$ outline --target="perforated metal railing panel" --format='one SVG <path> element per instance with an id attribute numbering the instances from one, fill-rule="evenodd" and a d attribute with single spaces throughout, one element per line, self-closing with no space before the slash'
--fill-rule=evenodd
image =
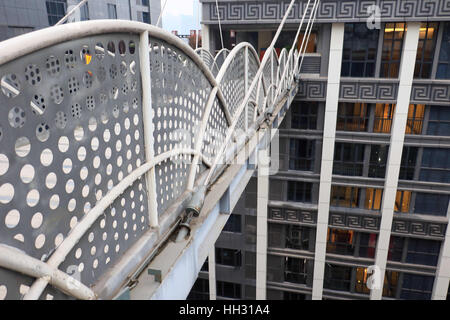
<path id="1" fill-rule="evenodd" d="M 175 149 L 189 148 L 194 149 L 199 126 L 202 120 L 204 109 L 211 90 L 211 85 L 203 73 L 188 56 L 179 49 L 164 41 L 150 38 L 150 54 L 152 89 L 156 94 L 152 94 L 152 102 L 154 113 L 154 146 L 156 155 Z M 156 184 L 158 192 L 158 211 L 161 215 L 175 199 L 185 190 L 190 168 L 191 160 L 191 155 L 178 155 L 156 166 Z"/>
<path id="2" fill-rule="evenodd" d="M 128 34 L 106 34 L 62 43 L 36 52 L 0 66 L 1 82 L 0 104 L 6 108 L 4 117 L 0 117 L 1 138 L 0 161 L 0 191 L 1 196 L 0 243 L 15 247 L 38 259 L 45 261 L 81 218 L 115 185 L 145 161 L 142 120 L 140 70 L 138 53 L 139 37 Z M 115 262 L 127 248 L 131 246 L 148 227 L 146 184 L 138 180 L 104 212 L 104 217 L 96 222 L 67 257 L 60 269 L 79 278 L 86 285 L 93 284 L 109 265 Z M 3 290 L 7 289 L 6 298 L 20 298 L 17 284 L 11 286 L 11 271 L 0 270 L 0 280 L 9 279 Z M 30 279 L 17 273 L 13 277 L 18 284 L 30 285 Z M 27 290 L 22 285 L 22 294 Z"/>
<path id="3" fill-rule="evenodd" d="M 222 156 L 225 148 L 230 146 L 231 126 L 244 137 L 244 130 L 254 124 L 256 118 L 281 97 L 274 97 L 282 72 L 275 52 L 268 53 L 271 57 L 254 87 L 244 110 L 244 99 L 260 67 L 259 58 L 249 44 L 241 44 L 232 51 L 222 50 L 214 59 L 204 52 L 192 52 L 175 38 L 138 23 L 130 23 L 126 32 L 121 28 L 115 33 L 101 33 L 53 44 L 0 65 L 0 103 L 4 115 L 0 120 L 0 244 L 13 247 L 34 258 L 45 262 L 67 242 L 72 234 L 93 211 L 101 214 L 87 230 L 83 229 L 79 239 L 69 246 L 56 268 L 78 280 L 87 287 L 92 287 L 123 258 L 124 253 L 146 232 L 150 232 L 150 215 L 177 214 L 168 209 L 186 189 L 191 172 L 201 173 Z M 25 295 L 36 279 L 0 267 L 0 299 L 17 299 Z M 141 62 L 150 68 L 151 113 L 144 113 L 147 76 L 143 78 Z M 66 299 L 71 298 L 49 284 L 40 296 L 41 299 Z M 133 176 L 137 168 L 142 174 L 114 199 L 111 194 L 123 180 Z M 141 167 L 172 151 L 176 152 L 154 164 L 155 186 Z M 149 34 L 149 61 L 144 61 L 139 55 L 148 44 L 140 44 L 141 33 L 147 30 Z M 290 68 L 289 76 L 293 75 L 294 63 L 283 58 L 281 66 Z M 194 155 L 197 151 L 201 154 L 200 161 L 192 166 Z M 91 210 L 106 199 L 108 204 L 99 210 Z M 97 22 L 78 25 L 86 30 Z M 144 141 L 150 131 L 152 139 Z M 148 149 L 153 155 L 146 159 Z M 157 203 L 151 201 L 153 193 Z"/>

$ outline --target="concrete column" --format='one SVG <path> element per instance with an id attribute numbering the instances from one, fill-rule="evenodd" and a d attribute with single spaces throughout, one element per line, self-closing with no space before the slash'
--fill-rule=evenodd
<path id="1" fill-rule="evenodd" d="M 209 288 L 210 300 L 216 300 L 216 275 L 215 252 L 215 245 L 213 245 L 209 253 L 208 258 L 208 268 L 209 284 Z"/>
<path id="2" fill-rule="evenodd" d="M 269 171 L 270 165 L 269 146 L 267 146 L 263 149 L 259 149 L 258 152 L 257 203 L 257 231 L 256 254 L 256 300 L 266 300 L 267 261 L 267 217 L 269 190 Z"/>
<path id="3" fill-rule="evenodd" d="M 385 182 L 381 209 L 382 215 L 380 228 L 380 232 L 378 238 L 375 260 L 375 264 L 379 269 L 379 283 L 375 283 L 371 291 L 370 300 L 381 300 L 388 253 L 397 188 L 406 127 L 414 72 L 419 36 L 420 26 L 420 22 L 410 22 L 407 26 L 407 30 L 404 43 L 400 71 L 400 79 L 397 103 L 395 110 L 392 127 Z"/>
<path id="4" fill-rule="evenodd" d="M 211 44 L 210 46 L 211 40 L 210 29 L 209 25 L 201 24 L 201 28 L 202 44 L 202 48 L 208 51 L 214 55 L 212 56 L 215 56 L 214 52 L 211 51 Z"/>
<path id="5" fill-rule="evenodd" d="M 313 284 L 312 295 L 312 300 L 321 300 L 322 298 L 326 248 L 326 241 L 328 226 L 332 173 L 334 153 L 339 92 L 344 34 L 344 23 L 333 23 L 331 33 L 328 75 L 327 92 L 324 121 L 324 129 L 320 181 L 318 205 L 318 214 L 315 251 Z"/>
<path id="6" fill-rule="evenodd" d="M 450 274 L 450 227 L 447 226 L 446 236 L 442 244 L 434 283 L 432 294 L 432 300 L 446 300 L 447 295 L 449 286 Z M 450 203 L 447 212 L 447 217 L 450 217 Z"/>

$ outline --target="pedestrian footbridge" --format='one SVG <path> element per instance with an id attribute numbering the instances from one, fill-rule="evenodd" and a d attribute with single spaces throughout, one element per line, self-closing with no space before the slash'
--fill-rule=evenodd
<path id="1" fill-rule="evenodd" d="M 184 299 L 195 281 L 198 273 L 235 204 L 262 157 L 257 154 L 266 154 L 271 140 L 296 94 L 302 57 L 297 51 L 282 51 L 279 57 L 273 48 L 294 0 L 261 63 L 254 48 L 249 43 L 241 43 L 231 51 L 223 50 L 215 57 L 203 49 L 194 51 L 178 38 L 160 29 L 143 23 L 115 20 L 101 20 L 66 24 L 33 32 L 0 43 L 0 299 Z M 312 27 L 315 2 L 302 26 Z"/>

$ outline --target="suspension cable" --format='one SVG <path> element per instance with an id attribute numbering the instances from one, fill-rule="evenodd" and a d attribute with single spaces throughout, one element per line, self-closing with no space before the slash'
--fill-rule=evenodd
<path id="1" fill-rule="evenodd" d="M 83 0 L 80 2 L 73 8 L 60 20 L 55 24 L 55 26 L 63 24 L 69 17 L 83 5 L 89 0 Z"/>
<path id="2" fill-rule="evenodd" d="M 311 25 L 310 29 L 309 27 L 309 32 L 307 32 L 307 38 L 306 43 L 308 43 L 316 17 L 320 2 L 320 0 L 317 0 L 317 5 L 311 10 L 315 11 L 311 13 L 312 19 L 311 21 L 310 19 Z M 300 74 L 302 63 L 303 63 L 304 55 L 306 52 L 306 44 L 303 51 L 304 51 L 301 55 L 302 58 L 298 67 L 298 71 Z M 308 25 L 307 28 L 309 25 L 308 23 Z M 299 55 L 300 57 L 300 54 Z"/>
<path id="3" fill-rule="evenodd" d="M 224 49 L 224 45 L 222 31 L 221 23 L 220 14 L 218 7 L 218 0 L 216 0 L 216 12 L 217 12 L 219 28 L 221 40 L 222 49 Z"/>
<path id="4" fill-rule="evenodd" d="M 165 8 L 168 1 L 169 0 L 165 0 L 163 7 L 161 10 L 160 14 L 157 21 L 156 26 L 158 27 L 160 21 Z"/>

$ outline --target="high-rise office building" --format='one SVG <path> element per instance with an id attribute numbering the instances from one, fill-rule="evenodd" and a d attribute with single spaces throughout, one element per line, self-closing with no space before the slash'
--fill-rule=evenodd
<path id="1" fill-rule="evenodd" d="M 279 131 L 279 156 L 278 174 L 270 176 L 267 222 L 258 222 L 256 177 L 252 178 L 215 245 L 215 272 L 208 272 L 212 264 L 205 263 L 188 298 L 195 299 L 252 299 L 259 298 L 293 300 L 328 299 L 449 299 L 450 234 L 448 230 L 450 183 L 450 1 L 426 0 L 389 1 L 329 0 L 320 3 L 311 36 L 307 39 L 299 91 Z M 214 0 L 202 0 L 203 47 L 214 53 L 221 49 L 221 42 L 229 49 L 241 41 L 251 42 L 261 57 L 270 43 L 289 1 L 220 1 L 218 9 Z M 307 2 L 299 0 L 276 46 L 277 50 L 290 47 Z M 367 288 L 373 265 L 381 269 L 381 288 Z M 219 11 L 223 40 L 220 35 L 217 13 Z M 210 292 L 209 281 L 214 281 L 215 292 Z M 267 225 L 267 232 L 256 227 L 262 223 Z M 301 33 L 297 46 L 301 47 L 303 37 Z"/>
<path id="2" fill-rule="evenodd" d="M 54 25 L 68 13 L 69 9 L 78 4 L 81 0 L 0 0 L 0 41 L 39 29 Z M 132 20 L 156 25 L 161 11 L 161 5 L 160 0 L 96 0 L 94 1 L 89 1 L 81 7 L 79 12 L 74 14 L 78 20 L 82 21 L 86 20 L 103 19 L 117 19 Z"/>

